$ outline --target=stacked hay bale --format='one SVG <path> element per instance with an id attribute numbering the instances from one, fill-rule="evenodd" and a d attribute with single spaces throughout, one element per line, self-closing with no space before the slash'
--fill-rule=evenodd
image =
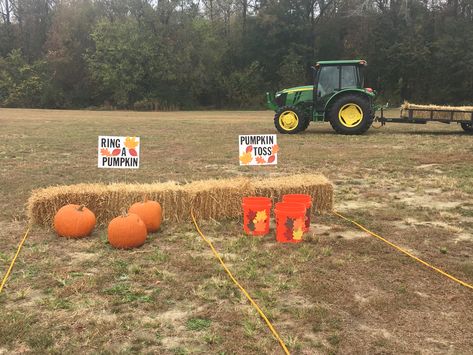
<path id="1" fill-rule="evenodd" d="M 196 219 L 212 219 L 219 220 L 227 218 L 238 217 L 241 213 L 241 202 L 243 197 L 254 194 L 254 188 L 248 178 L 237 178 L 236 179 L 206 180 L 193 182 L 184 186 L 186 193 L 187 209 L 180 214 L 180 219 L 186 220 L 190 219 L 190 211 L 193 209 Z"/>
<path id="2" fill-rule="evenodd" d="M 333 202 L 333 186 L 325 176 L 317 174 L 297 174 L 299 175 L 284 176 L 268 179 L 259 180 L 254 183 L 256 195 L 261 196 L 269 197 L 273 200 L 273 204 L 282 200 L 282 195 L 297 193 L 310 195 L 312 198 L 312 209 L 317 211 L 320 213 L 330 211 L 332 210 Z"/>
<path id="3" fill-rule="evenodd" d="M 84 204 L 95 213 L 98 223 L 105 224 L 113 218 L 128 209 L 130 205 L 145 198 L 158 201 L 163 205 L 163 219 L 174 221 L 190 221 L 190 213 L 192 208 L 198 219 L 221 219 L 238 217 L 242 214 L 241 203 L 243 197 L 254 195 L 270 197 L 275 202 L 281 200 L 282 194 L 293 193 L 305 193 L 312 196 L 314 209 L 320 212 L 331 211 L 333 202 L 333 186 L 323 175 L 305 174 L 255 180 L 246 178 L 204 180 L 182 185 L 173 182 L 146 184 L 82 184 L 50 187 L 34 191 L 28 201 L 27 212 L 31 223 L 47 226 L 51 225 L 55 214 L 58 209 L 68 203 Z"/>
<path id="4" fill-rule="evenodd" d="M 447 120 L 460 120 L 471 121 L 472 119 L 473 106 L 449 106 L 427 105 L 423 105 L 413 104 L 406 101 L 401 105 L 401 117 L 405 118 L 409 118 L 409 110 L 415 110 L 413 113 L 413 117 L 418 118 L 434 119 Z"/>
<path id="5" fill-rule="evenodd" d="M 141 201 L 145 198 L 158 201 L 163 204 L 170 207 L 167 218 L 174 219 L 179 212 L 184 210 L 183 203 L 183 190 L 181 186 L 174 182 L 165 182 L 167 183 L 145 184 L 80 184 L 65 186 L 55 186 L 33 191 L 28 201 L 27 212 L 30 221 L 42 225 L 51 225 L 56 211 L 61 207 L 69 203 L 82 204 L 86 206 L 96 214 L 97 221 L 102 224 L 106 223 L 129 208 L 133 203 Z"/>

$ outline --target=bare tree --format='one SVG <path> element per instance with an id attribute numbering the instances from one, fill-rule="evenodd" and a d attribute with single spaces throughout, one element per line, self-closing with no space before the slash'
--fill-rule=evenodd
<path id="1" fill-rule="evenodd" d="M 10 24 L 11 22 L 11 15 L 12 7 L 10 3 L 10 0 L 1 0 L 0 6 L 0 10 L 3 22 L 7 24 Z"/>

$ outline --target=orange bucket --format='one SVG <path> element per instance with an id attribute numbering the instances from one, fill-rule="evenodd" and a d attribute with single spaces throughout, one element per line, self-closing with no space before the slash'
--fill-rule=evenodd
<path id="1" fill-rule="evenodd" d="M 308 231 L 310 227 L 310 215 L 312 204 L 312 199 L 310 195 L 304 194 L 287 194 L 282 196 L 282 201 L 285 202 L 292 202 L 303 203 L 306 207 L 305 227 L 304 232 Z"/>
<path id="2" fill-rule="evenodd" d="M 265 197 L 244 197 L 242 204 L 244 217 L 243 220 L 244 226 L 244 231 L 249 235 L 258 236 L 262 236 L 268 234 L 269 230 L 270 215 L 272 203 L 272 199 Z"/>
<path id="3" fill-rule="evenodd" d="M 306 205 L 299 202 L 281 202 L 275 204 L 276 228 L 276 238 L 277 242 L 288 243 L 296 243 L 301 242 L 304 233 L 306 212 Z"/>

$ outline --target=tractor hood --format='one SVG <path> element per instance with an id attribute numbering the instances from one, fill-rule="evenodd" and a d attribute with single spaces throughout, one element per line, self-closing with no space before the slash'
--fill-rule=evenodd
<path id="1" fill-rule="evenodd" d="M 282 90 L 277 92 L 276 95 L 277 96 L 284 93 L 292 93 L 302 91 L 309 91 L 313 90 L 313 85 L 308 85 L 306 86 L 301 86 L 289 88 Z"/>
<path id="2" fill-rule="evenodd" d="M 266 93 L 267 103 L 267 107 L 272 110 L 276 110 L 280 107 L 285 105 L 290 101 L 293 106 L 299 102 L 312 101 L 313 89 L 313 85 L 308 85 L 306 86 L 301 86 L 289 88 L 276 92 L 274 95 L 270 93 Z"/>
<path id="3" fill-rule="evenodd" d="M 291 105 L 295 105 L 300 102 L 312 101 L 313 91 L 313 85 L 307 85 L 305 86 L 301 86 L 284 89 L 277 92 L 273 95 L 269 93 L 266 93 L 267 103 L 267 107 L 272 110 L 277 110 L 278 108 L 283 106 L 290 102 Z"/>

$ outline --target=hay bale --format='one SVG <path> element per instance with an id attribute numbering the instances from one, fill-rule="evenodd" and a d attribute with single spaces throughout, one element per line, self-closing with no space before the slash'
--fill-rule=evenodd
<path id="1" fill-rule="evenodd" d="M 314 203 L 314 209 L 320 212 L 331 211 L 333 201 L 333 188 L 330 182 L 321 175 L 304 174 L 257 180 L 247 178 L 219 179 L 196 181 L 182 186 L 174 182 L 143 184 L 81 184 L 66 186 L 55 186 L 33 191 L 28 201 L 27 208 L 27 213 L 31 223 L 47 226 L 51 226 L 56 211 L 67 203 L 84 204 L 95 213 L 98 224 L 105 224 L 128 208 L 132 204 L 145 198 L 160 201 L 163 207 L 163 216 L 165 220 L 178 221 L 189 221 L 191 208 L 198 219 L 213 219 L 218 220 L 238 217 L 242 214 L 241 201 L 244 196 L 256 195 L 270 197 L 275 202 L 280 200 L 283 194 L 292 193 L 306 193 L 312 196 Z"/>
<path id="2" fill-rule="evenodd" d="M 414 110 L 413 115 L 414 118 L 423 118 L 430 119 L 432 114 L 432 119 L 451 120 L 452 116 L 451 112 L 454 111 L 453 116 L 453 120 L 460 120 L 471 121 L 472 119 L 473 106 L 450 106 L 428 105 L 423 105 L 413 104 L 406 101 L 401 105 L 401 117 L 405 118 L 409 118 L 409 110 Z"/>
<path id="3" fill-rule="evenodd" d="M 163 206 L 163 218 L 177 219 L 176 211 L 182 210 L 183 198 L 182 186 L 174 182 L 165 182 L 167 183 L 143 184 L 81 184 L 65 186 L 55 186 L 33 191 L 27 203 L 27 212 L 30 222 L 42 225 L 52 225 L 53 219 L 57 210 L 64 205 L 69 203 L 84 204 L 96 214 L 97 222 L 101 224 L 106 223 L 121 213 L 134 203 L 142 200 L 146 197 L 153 200 L 160 201 Z"/>
<path id="4" fill-rule="evenodd" d="M 242 209 L 241 205 L 243 197 L 254 194 L 254 189 L 249 178 L 236 178 L 234 179 L 211 180 L 197 181 L 185 185 L 187 208 L 181 215 L 183 220 L 189 220 L 191 207 L 197 219 L 212 219 L 219 220 L 227 218 L 240 217 Z"/>
<path id="5" fill-rule="evenodd" d="M 281 200 L 283 194 L 292 194 L 296 193 L 307 194 L 312 197 L 312 213 L 315 209 L 319 213 L 332 211 L 333 205 L 333 186 L 325 176 L 316 174 L 297 174 L 299 175 L 284 176 L 261 180 L 254 183 L 257 196 L 264 196 L 272 198 L 273 204 Z"/>

